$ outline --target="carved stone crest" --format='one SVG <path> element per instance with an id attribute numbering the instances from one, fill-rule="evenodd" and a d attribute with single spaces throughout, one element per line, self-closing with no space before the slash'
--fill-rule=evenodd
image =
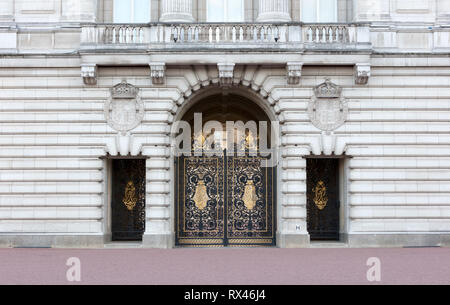
<path id="1" fill-rule="evenodd" d="M 144 103 L 141 101 L 138 88 L 124 81 L 123 83 L 118 84 L 111 89 L 111 96 L 106 102 L 104 110 L 106 121 L 112 128 L 123 133 L 131 130 L 137 127 L 141 122 L 144 116 Z"/>
<path id="2" fill-rule="evenodd" d="M 341 126 L 346 121 L 348 114 L 348 107 L 346 102 L 342 95 L 342 89 L 328 79 L 325 82 L 314 88 L 314 95 L 309 103 L 308 110 L 308 114 L 312 124 L 320 130 L 329 132 L 334 130 Z"/>

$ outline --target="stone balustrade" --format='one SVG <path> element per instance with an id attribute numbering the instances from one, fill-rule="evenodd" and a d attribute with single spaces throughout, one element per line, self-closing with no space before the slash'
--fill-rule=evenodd
<path id="1" fill-rule="evenodd" d="M 308 43 L 321 43 L 319 44 L 328 43 L 351 43 L 355 42 L 356 38 L 355 34 L 354 27 L 345 25 L 335 25 L 317 24 L 315 25 L 308 25 L 303 28 L 303 40 Z"/>
<path id="2" fill-rule="evenodd" d="M 335 24 L 331 25 L 321 24 L 301 24 L 235 23 L 226 23 L 222 24 L 210 23 L 182 23 L 170 24 L 160 23 L 158 24 L 143 25 L 129 24 L 91 24 L 83 25 L 82 30 L 81 42 L 83 47 L 107 45 L 121 46 L 134 45 L 141 45 L 150 48 L 171 45 L 182 45 L 187 48 L 203 48 L 216 47 L 220 45 L 231 48 L 237 45 L 253 45 L 264 44 L 265 46 L 294 45 L 302 44 L 307 45 L 314 44 L 322 46 L 329 44 L 370 44 L 369 26 L 356 24 Z"/>
<path id="3" fill-rule="evenodd" d="M 197 42 L 204 43 L 225 43 L 256 42 L 271 42 L 275 43 L 280 42 L 286 42 L 288 39 L 287 26 L 252 24 L 239 25 L 233 24 L 208 24 L 200 25 L 177 25 L 172 27 L 171 40 L 177 43 L 193 43 Z"/>

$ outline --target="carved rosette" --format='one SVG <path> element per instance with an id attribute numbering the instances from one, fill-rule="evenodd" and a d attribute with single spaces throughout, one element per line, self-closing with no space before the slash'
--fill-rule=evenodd
<path id="1" fill-rule="evenodd" d="M 112 128 L 124 134 L 129 131 L 137 127 L 143 120 L 145 110 L 144 105 L 140 97 L 138 88 L 124 81 L 112 88 L 110 97 L 105 104 L 104 111 L 107 122 Z"/>
<path id="2" fill-rule="evenodd" d="M 334 84 L 327 79 L 324 83 L 314 88 L 314 95 L 309 103 L 308 110 L 308 114 L 312 124 L 319 129 L 323 131 L 329 132 L 333 131 L 345 123 L 348 115 L 348 108 L 347 103 L 342 94 L 342 88 Z"/>

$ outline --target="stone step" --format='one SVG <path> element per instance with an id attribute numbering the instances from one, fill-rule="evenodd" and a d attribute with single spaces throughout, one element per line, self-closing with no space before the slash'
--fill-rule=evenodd
<path id="1" fill-rule="evenodd" d="M 112 242 L 108 243 L 105 243 L 104 246 L 105 249 L 128 249 L 139 248 L 143 248 L 143 247 L 142 243 L 138 242 Z"/>
<path id="2" fill-rule="evenodd" d="M 325 242 L 319 241 L 315 242 L 314 241 L 310 242 L 310 248 L 347 248 L 349 247 L 347 243 L 343 242 Z"/>

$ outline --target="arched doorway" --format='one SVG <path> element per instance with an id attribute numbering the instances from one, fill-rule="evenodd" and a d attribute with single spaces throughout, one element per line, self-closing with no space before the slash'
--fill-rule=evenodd
<path id="1" fill-rule="evenodd" d="M 268 166 L 264 161 L 270 159 L 270 154 L 261 153 L 259 137 L 267 135 L 267 140 L 270 148 L 270 120 L 264 111 L 254 102 L 245 97 L 234 94 L 215 94 L 202 99 L 195 103 L 186 111 L 181 120 L 188 123 L 191 128 L 191 154 L 175 157 L 175 229 L 177 246 L 274 246 L 276 242 L 276 166 Z M 258 127 L 256 133 L 251 128 L 245 128 L 243 134 L 234 130 L 230 134 L 227 122 L 241 122 L 248 127 L 252 121 Z M 218 132 L 214 127 L 209 134 L 204 129 L 211 120 L 223 128 Z M 196 113 L 202 115 L 201 134 L 197 134 L 195 128 Z M 269 127 L 268 134 L 262 132 L 261 122 L 266 122 Z M 214 145 L 210 145 L 209 140 L 220 138 Z M 206 148 L 215 148 L 213 153 Z M 229 151 L 231 146 L 236 151 Z M 232 146 L 227 145 L 230 141 Z"/>

